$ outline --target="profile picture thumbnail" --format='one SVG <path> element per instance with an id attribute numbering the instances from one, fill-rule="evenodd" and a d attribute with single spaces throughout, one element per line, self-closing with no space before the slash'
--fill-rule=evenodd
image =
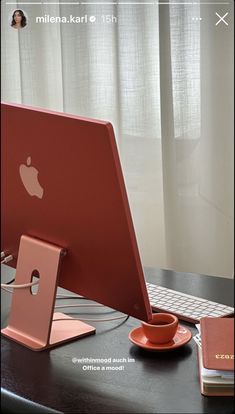
<path id="1" fill-rule="evenodd" d="M 24 28 L 27 24 L 27 20 L 26 16 L 22 10 L 18 9 L 16 11 L 15 9 L 12 15 L 11 26 L 11 27 L 15 29 L 19 29 Z"/>

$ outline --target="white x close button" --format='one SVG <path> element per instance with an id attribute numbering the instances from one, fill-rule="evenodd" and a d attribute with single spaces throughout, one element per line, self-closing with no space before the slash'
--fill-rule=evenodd
<path id="1" fill-rule="evenodd" d="M 218 25 L 223 22 L 227 27 L 228 25 L 228 23 L 225 19 L 225 18 L 228 14 L 228 12 L 226 13 L 222 16 L 220 16 L 220 14 L 216 12 L 215 14 L 216 14 L 219 19 L 216 23 L 215 25 L 217 26 Z"/>

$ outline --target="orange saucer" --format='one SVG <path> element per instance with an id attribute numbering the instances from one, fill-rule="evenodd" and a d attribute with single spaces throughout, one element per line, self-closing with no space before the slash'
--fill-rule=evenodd
<path id="1" fill-rule="evenodd" d="M 143 332 L 142 326 L 133 329 L 129 334 L 129 338 L 131 342 L 140 347 L 146 349 L 150 351 L 167 351 L 172 350 L 184 345 L 185 344 L 191 340 L 192 336 L 192 334 L 189 329 L 181 325 L 178 325 L 177 331 L 174 337 L 170 342 L 162 344 L 155 344 L 150 342 L 146 337 Z"/>

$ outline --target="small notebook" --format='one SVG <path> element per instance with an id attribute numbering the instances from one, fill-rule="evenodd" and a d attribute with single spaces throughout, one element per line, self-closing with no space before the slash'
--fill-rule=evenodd
<path id="1" fill-rule="evenodd" d="M 198 352 L 200 377 L 201 393 L 208 396 L 234 396 L 234 318 L 207 318 L 202 318 L 200 322 L 201 340 L 201 348 L 198 343 Z"/>
<path id="2" fill-rule="evenodd" d="M 203 364 L 205 368 L 209 369 L 234 371 L 234 318 L 212 318 L 206 317 L 201 319 L 200 323 L 201 329 L 201 336 L 202 350 Z"/>

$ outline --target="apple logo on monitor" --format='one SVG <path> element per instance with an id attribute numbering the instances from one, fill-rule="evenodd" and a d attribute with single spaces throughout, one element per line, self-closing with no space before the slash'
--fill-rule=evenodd
<path id="1" fill-rule="evenodd" d="M 20 165 L 19 170 L 20 176 L 23 184 L 25 188 L 30 196 L 35 196 L 41 199 L 43 196 L 44 189 L 41 186 L 38 180 L 38 171 L 35 167 L 31 166 L 31 159 L 30 155 L 27 159 L 27 165 L 23 164 Z"/>

